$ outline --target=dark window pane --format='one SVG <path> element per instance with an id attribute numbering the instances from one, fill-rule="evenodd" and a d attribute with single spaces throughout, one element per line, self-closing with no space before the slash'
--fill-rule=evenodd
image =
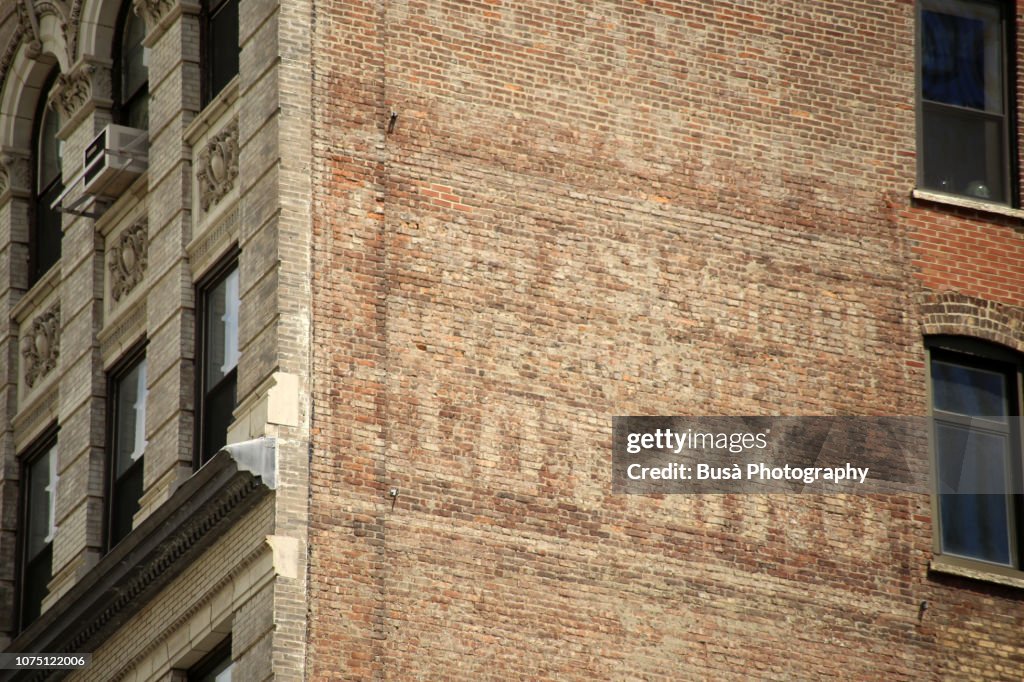
<path id="1" fill-rule="evenodd" d="M 239 66 L 239 27 L 238 0 L 228 0 L 210 11 L 206 38 L 207 42 L 206 47 L 208 90 L 208 100 L 214 98 L 234 76 L 238 74 Z"/>
<path id="2" fill-rule="evenodd" d="M 62 146 L 57 137 L 59 122 L 57 114 L 43 104 L 40 111 L 35 148 L 36 154 L 36 163 L 34 187 L 33 223 L 30 238 L 30 260 L 29 285 L 34 284 L 59 261 L 61 253 L 62 227 L 61 212 L 50 207 L 64 189 L 61 182 L 62 164 Z"/>
<path id="3" fill-rule="evenodd" d="M 922 12 L 922 95 L 928 100 L 981 109 L 984 103 L 984 39 L 982 22 L 929 11 Z"/>
<path id="4" fill-rule="evenodd" d="M 1000 4 L 986 0 L 920 0 L 919 30 L 920 34 L 918 74 L 920 85 L 920 119 L 919 180 L 923 188 L 1005 204 L 1011 202 L 1010 171 L 1010 146 L 1007 110 L 1004 21 Z"/>
<path id="5" fill-rule="evenodd" d="M 232 678 L 233 664 L 231 657 L 231 643 L 229 639 L 187 673 L 187 682 L 231 682 Z"/>
<path id="6" fill-rule="evenodd" d="M 936 449 L 939 492 L 946 494 L 991 494 L 1002 495 L 1007 493 L 1008 457 L 1007 437 L 1004 435 L 941 422 L 936 425 Z"/>
<path id="7" fill-rule="evenodd" d="M 239 273 L 236 265 L 227 269 L 212 282 L 200 290 L 202 305 L 202 328 L 200 336 L 202 343 L 200 351 L 202 385 L 201 394 L 199 463 L 203 464 L 226 443 L 226 432 L 233 419 L 233 411 L 236 404 L 237 367 L 239 356 L 238 344 L 239 300 Z"/>
<path id="8" fill-rule="evenodd" d="M 1007 497 L 1000 495 L 984 495 L 950 494 L 940 496 L 940 508 L 942 532 L 942 552 L 1004 565 L 1010 565 L 1007 512 Z"/>
<path id="9" fill-rule="evenodd" d="M 227 430 L 233 420 L 233 411 L 236 404 L 236 372 L 232 371 L 205 396 L 203 420 L 203 444 L 202 463 L 204 463 L 226 444 L 226 438 Z"/>
<path id="10" fill-rule="evenodd" d="M 943 553 L 1009 566 L 1015 565 L 1011 550 L 1011 498 L 1008 482 L 1011 476 L 1011 453 L 1018 450 L 1014 435 L 1008 427 L 1007 418 L 1013 410 L 1008 390 L 1010 375 L 996 370 L 992 364 L 970 356 L 963 356 L 962 362 L 941 354 L 931 360 L 932 399 L 936 420 L 933 434 L 941 548 Z M 950 415 L 987 419 L 951 421 Z"/>
<path id="11" fill-rule="evenodd" d="M 129 9 L 124 19 L 120 56 L 119 69 L 118 100 L 120 104 L 120 113 L 119 120 L 122 124 L 141 129 L 148 129 L 148 51 L 142 44 L 145 34 L 144 21 Z"/>
<path id="12" fill-rule="evenodd" d="M 1004 130 L 1003 119 L 925 103 L 922 107 L 923 145 L 921 152 L 923 171 L 923 184 L 926 188 L 988 201 L 1008 202 Z"/>
<path id="13" fill-rule="evenodd" d="M 39 616 L 43 599 L 47 593 L 47 586 L 52 576 L 52 544 L 55 527 L 55 508 L 57 484 L 57 458 L 56 447 L 51 445 L 38 456 L 26 463 L 23 474 L 24 492 L 23 524 L 20 530 L 23 534 L 21 563 L 20 625 L 22 629 Z"/>
<path id="14" fill-rule="evenodd" d="M 133 518 L 140 508 L 139 501 L 143 491 L 143 459 L 139 458 L 117 480 L 111 490 L 112 498 L 110 512 L 110 531 L 109 544 L 112 548 L 132 530 Z"/>
<path id="15" fill-rule="evenodd" d="M 148 128 L 148 89 L 144 86 L 135 97 L 124 104 L 123 111 L 123 120 L 124 124 L 130 127 L 144 130 Z"/>
<path id="16" fill-rule="evenodd" d="M 32 245 L 32 284 L 40 278 L 60 260 L 62 237 L 62 217 L 59 210 L 51 208 L 51 204 L 57 199 L 63 190 L 63 186 L 58 182 L 37 197 L 35 209 Z"/>
<path id="17" fill-rule="evenodd" d="M 132 518 L 139 508 L 139 500 L 143 491 L 143 466 L 145 446 L 145 423 L 147 391 L 146 386 L 146 361 L 144 357 L 119 375 L 113 383 L 113 420 L 108 538 L 108 544 L 112 547 L 132 530 Z"/>
<path id="18" fill-rule="evenodd" d="M 125 20 L 124 32 L 122 36 L 121 69 L 121 92 L 126 100 L 148 81 L 147 51 L 142 43 L 145 33 L 144 22 L 132 12 L 129 12 Z"/>
<path id="19" fill-rule="evenodd" d="M 37 147 L 37 158 L 38 162 L 36 186 L 37 193 L 43 191 L 61 176 L 62 170 L 61 163 L 62 145 L 57 136 L 59 129 L 59 118 L 57 114 L 44 105 L 42 115 L 42 120 L 39 127 L 39 137 Z"/>
<path id="20" fill-rule="evenodd" d="M 26 562 L 22 579 L 21 623 L 23 628 L 39 617 L 41 610 L 41 605 L 48 592 L 47 586 L 52 577 L 52 544 L 47 544 L 43 551 L 30 561 Z"/>
<path id="21" fill-rule="evenodd" d="M 932 361 L 933 398 L 935 409 L 967 416 L 998 418 L 1003 421 L 1008 412 L 1006 392 L 1006 376 L 997 372 L 940 361 Z"/>
<path id="22" fill-rule="evenodd" d="M 233 662 L 229 659 L 220 663 L 211 671 L 204 676 L 195 678 L 196 682 L 231 682 L 232 678 Z"/>

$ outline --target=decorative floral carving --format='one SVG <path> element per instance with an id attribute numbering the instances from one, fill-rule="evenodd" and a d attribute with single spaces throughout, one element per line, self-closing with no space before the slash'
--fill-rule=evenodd
<path id="1" fill-rule="evenodd" d="M 108 265 L 111 275 L 111 295 L 115 301 L 119 301 L 127 294 L 142 280 L 147 266 L 148 248 L 148 239 L 147 222 L 143 220 L 126 229 L 119 237 L 109 252 Z"/>
<path id="2" fill-rule="evenodd" d="M 94 66 L 87 64 L 68 74 L 60 74 L 57 78 L 56 84 L 51 96 L 51 104 L 61 115 L 63 121 L 67 121 L 85 105 L 91 99 L 92 91 L 91 75 L 97 70 Z"/>
<path id="3" fill-rule="evenodd" d="M 38 20 L 34 9 L 28 0 L 19 0 L 16 7 L 18 15 L 19 26 L 22 30 L 15 47 L 21 42 L 21 38 L 27 37 L 28 46 L 26 54 L 30 59 L 35 59 L 39 57 L 42 51 L 42 42 L 38 34 Z"/>
<path id="4" fill-rule="evenodd" d="M 69 8 L 67 26 L 65 34 L 68 47 L 68 55 L 77 56 L 78 41 L 79 37 L 83 0 L 72 0 Z"/>
<path id="5" fill-rule="evenodd" d="M 0 192 L 9 190 L 26 192 L 30 191 L 31 175 L 31 166 L 27 155 L 9 152 L 0 156 Z"/>
<path id="6" fill-rule="evenodd" d="M 238 121 L 236 117 L 221 132 L 211 138 L 203 150 L 199 153 L 196 175 L 199 187 L 200 204 L 203 210 L 207 211 L 231 190 L 238 175 Z"/>
<path id="7" fill-rule="evenodd" d="M 142 17 L 147 27 L 147 31 L 151 31 L 159 22 L 175 5 L 175 0 L 134 0 L 133 5 L 134 10 L 137 15 Z"/>
<path id="8" fill-rule="evenodd" d="M 22 343 L 22 356 L 25 361 L 25 371 L 24 376 L 26 385 L 31 388 L 43 377 L 56 367 L 59 356 L 60 312 L 60 306 L 59 302 L 33 320 L 31 326 L 24 335 Z"/>
<path id="9" fill-rule="evenodd" d="M 0 59 L 0 81 L 6 80 L 7 74 L 12 64 L 17 51 L 25 35 L 25 29 L 19 21 L 11 35 Z"/>

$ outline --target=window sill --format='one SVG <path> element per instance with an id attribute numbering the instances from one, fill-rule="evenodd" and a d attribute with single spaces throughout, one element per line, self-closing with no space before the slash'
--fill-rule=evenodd
<path id="1" fill-rule="evenodd" d="M 10 313 L 11 317 L 16 323 L 20 324 L 30 317 L 37 307 L 41 306 L 42 302 L 49 297 L 50 293 L 59 287 L 61 280 L 61 264 L 59 259 L 40 279 L 36 281 L 13 308 Z"/>
<path id="2" fill-rule="evenodd" d="M 910 196 L 915 200 L 972 210 L 977 212 L 1014 218 L 1024 220 L 1024 210 L 1014 208 L 1004 205 L 926 190 L 914 189 Z"/>
<path id="3" fill-rule="evenodd" d="M 183 134 L 184 141 L 192 146 L 219 121 L 224 114 L 229 111 L 238 99 L 239 87 L 239 78 L 237 74 L 196 116 L 194 120 L 187 126 Z"/>
<path id="4" fill-rule="evenodd" d="M 1016 588 L 1024 588 L 1024 572 L 1004 567 L 997 566 L 955 557 L 940 556 L 933 557 L 929 565 L 929 571 L 951 575 Z"/>

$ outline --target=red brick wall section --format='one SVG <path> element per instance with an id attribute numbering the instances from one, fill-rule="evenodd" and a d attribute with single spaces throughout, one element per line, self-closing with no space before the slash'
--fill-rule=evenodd
<path id="1" fill-rule="evenodd" d="M 951 291 L 1020 307 L 1024 302 L 1024 233 L 1021 219 L 979 217 L 976 212 L 943 210 L 933 205 L 923 203 L 907 210 L 904 217 L 911 229 L 916 276 L 924 287 L 938 291 Z"/>
<path id="2" fill-rule="evenodd" d="M 317 2 L 314 35 L 315 384 L 311 514 L 311 679 L 954 679 L 1019 679 L 1024 662 L 1021 591 L 928 576 L 932 531 L 928 498 L 752 497 L 626 497 L 610 493 L 610 418 L 617 414 L 921 414 L 926 408 L 918 288 L 939 285 L 941 255 L 921 238 L 930 223 L 968 230 L 973 218 L 914 206 L 914 4 L 907 2 L 661 2 L 410 0 L 399 2 Z M 1013 228 L 975 220 L 1004 250 L 993 270 L 1011 280 L 1020 246 Z M 970 295 L 1011 302 L 1021 283 L 980 280 Z M 400 114 L 392 134 L 385 130 L 391 109 Z"/>

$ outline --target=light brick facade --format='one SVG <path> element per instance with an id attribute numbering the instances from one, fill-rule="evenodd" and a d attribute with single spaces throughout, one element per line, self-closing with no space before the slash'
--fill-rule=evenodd
<path id="1" fill-rule="evenodd" d="M 229 635 L 238 679 L 303 679 L 305 653 L 305 566 L 309 412 L 310 280 L 309 141 L 309 3 L 242 2 L 239 75 L 208 106 L 200 106 L 201 4 L 190 0 L 140 0 L 129 8 L 145 20 L 149 89 L 148 170 L 109 206 L 82 205 L 91 215 L 64 214 L 61 262 L 30 289 L 27 266 L 33 120 L 43 84 L 53 68 L 60 74 L 53 108 L 60 113 L 64 185 L 72 185 L 65 207 L 83 194 L 78 178 L 86 145 L 113 119 L 112 60 L 121 1 L 69 0 L 48 5 L 3 3 L 0 42 L 5 46 L 2 108 L 3 191 L 0 296 L 12 324 L 4 338 L 2 460 L 0 631 L 11 648 L 47 636 L 37 622 L 19 634 L 14 620 L 20 457 L 38 435 L 56 423 L 59 477 L 52 573 L 40 622 L 57 615 L 55 628 L 88 598 L 82 588 L 104 589 L 98 577 L 120 553 L 153 575 L 125 574 L 142 594 L 112 630 L 109 618 L 90 667 L 72 679 L 175 679 Z M 183 499 L 195 505 L 196 284 L 231 253 L 238 253 L 241 307 L 237 403 L 228 443 L 273 438 L 274 465 L 254 484 L 223 500 L 210 488 L 210 516 L 198 527 L 172 514 Z M 144 483 L 133 534 L 108 553 L 104 543 L 107 466 L 108 375 L 127 353 L 144 342 L 147 365 Z M 49 310 L 59 311 L 57 364 L 27 386 L 21 348 Z M 212 150 L 224 158 L 228 177 L 204 186 L 203 170 Z M 176 525 L 182 530 L 162 545 L 149 547 L 137 537 Z M 237 507 L 250 490 L 262 490 L 259 504 Z M 130 272 L 115 262 L 128 247 Z M 239 455 L 233 487 L 247 465 Z M 190 558 L 167 562 L 174 552 L 191 552 Z"/>

